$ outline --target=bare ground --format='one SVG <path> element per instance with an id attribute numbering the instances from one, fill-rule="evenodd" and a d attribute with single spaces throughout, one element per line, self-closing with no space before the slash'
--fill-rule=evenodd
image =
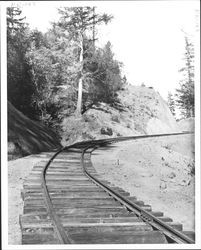
<path id="1" fill-rule="evenodd" d="M 152 206 L 152 210 L 164 212 L 164 215 L 170 217 L 176 222 L 183 223 L 183 230 L 195 230 L 194 219 L 194 208 L 195 192 L 194 175 L 192 174 L 194 171 L 194 161 L 193 157 L 194 147 L 194 138 L 190 135 L 169 137 L 154 139 L 153 138 L 127 142 L 118 143 L 106 152 L 102 149 L 96 150 L 92 156 L 92 163 L 99 173 L 101 173 L 104 178 L 114 184 L 130 192 L 131 196 L 137 196 L 139 199 Z"/>
<path id="2" fill-rule="evenodd" d="M 23 213 L 23 201 L 21 197 L 21 191 L 23 188 L 23 183 L 30 173 L 33 166 L 40 162 L 41 161 L 46 159 L 46 153 L 41 153 L 43 154 L 36 155 L 32 155 L 8 162 L 8 217 L 8 244 L 11 245 L 17 245 L 21 244 L 21 232 L 19 222 L 19 215 Z"/>

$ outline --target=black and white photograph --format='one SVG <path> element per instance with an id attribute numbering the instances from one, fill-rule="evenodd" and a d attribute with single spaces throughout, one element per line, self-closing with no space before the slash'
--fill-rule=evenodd
<path id="1" fill-rule="evenodd" d="M 200 0 L 147 1 L 133 0 L 127 1 L 97 1 L 1 1 L 1 195 L 2 250 L 62 249 L 201 249 L 200 186 Z"/>

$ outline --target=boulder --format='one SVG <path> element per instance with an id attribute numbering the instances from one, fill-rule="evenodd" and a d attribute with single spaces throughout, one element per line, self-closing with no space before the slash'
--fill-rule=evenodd
<path id="1" fill-rule="evenodd" d="M 113 136 L 113 132 L 111 128 L 107 127 L 102 127 L 100 131 L 101 133 L 102 134 L 111 136 L 112 134 Z"/>

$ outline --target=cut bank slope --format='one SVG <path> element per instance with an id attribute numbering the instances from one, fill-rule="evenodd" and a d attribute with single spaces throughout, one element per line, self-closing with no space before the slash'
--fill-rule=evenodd
<path id="1" fill-rule="evenodd" d="M 51 150 L 57 148 L 61 146 L 57 135 L 51 130 L 40 124 L 36 122 L 31 120 L 19 111 L 8 101 L 8 158 L 11 159 L 23 156 L 30 154 Z"/>
<path id="2" fill-rule="evenodd" d="M 144 134 L 171 133 L 180 131 L 179 127 L 169 109 L 166 102 L 162 98 L 153 88 L 128 85 L 125 89 L 118 92 L 119 105 L 115 108 L 105 103 L 100 103 L 97 105 L 92 106 L 92 108 L 88 110 L 79 118 L 73 116 L 65 118 L 63 122 L 63 136 L 62 144 L 64 145 L 69 144 L 75 141 L 104 138 L 108 137 L 125 136 Z"/>

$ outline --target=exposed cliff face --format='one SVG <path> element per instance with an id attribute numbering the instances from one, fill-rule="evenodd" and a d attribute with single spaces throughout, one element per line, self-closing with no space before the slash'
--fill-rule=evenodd
<path id="1" fill-rule="evenodd" d="M 58 137 L 54 132 L 42 125 L 36 122 L 31 120 L 24 115 L 19 111 L 8 101 L 8 153 L 9 159 L 20 157 L 25 155 L 51 150 L 57 148 L 61 146 Z"/>
<path id="2" fill-rule="evenodd" d="M 73 117 L 64 118 L 63 125 L 64 132 L 63 137 L 62 144 L 70 143 L 76 141 L 103 138 L 108 137 L 125 136 L 141 134 L 151 134 L 164 133 L 179 132 L 179 128 L 165 101 L 162 98 L 154 89 L 145 87 L 129 86 L 123 90 L 119 91 L 118 95 L 120 102 L 120 109 L 110 107 L 108 104 L 103 103 L 88 110 L 80 119 Z"/>

